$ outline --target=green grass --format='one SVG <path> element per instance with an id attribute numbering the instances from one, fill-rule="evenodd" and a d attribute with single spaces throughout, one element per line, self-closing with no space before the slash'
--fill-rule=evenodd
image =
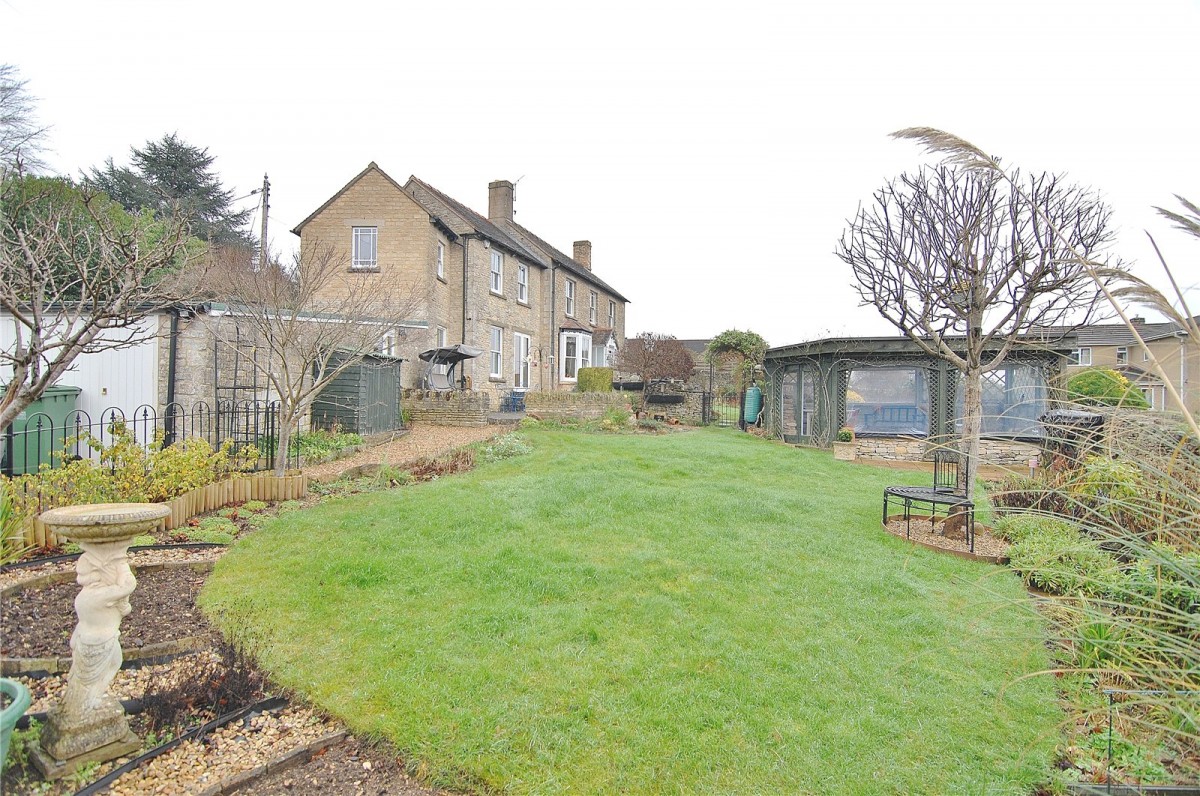
<path id="1" fill-rule="evenodd" d="M 1060 721 L 1050 678 L 1017 679 L 1047 665 L 1043 630 L 1012 573 L 906 545 L 879 528 L 882 487 L 892 483 L 926 483 L 928 474 L 880 470 L 722 430 L 655 436 L 528 431 L 534 452 L 416 487 L 345 498 L 274 520 L 237 544 L 220 562 L 203 595 L 204 606 L 248 618 L 269 643 L 264 662 L 283 685 L 296 688 L 361 732 L 385 735 L 430 780 L 447 786 L 512 793 L 1028 793 L 1047 773 Z"/>

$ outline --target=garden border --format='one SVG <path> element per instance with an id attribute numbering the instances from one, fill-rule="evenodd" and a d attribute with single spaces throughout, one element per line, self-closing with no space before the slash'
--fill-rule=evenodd
<path id="1" fill-rule="evenodd" d="M 1008 556 L 993 556 L 950 549 L 906 537 L 902 534 L 894 533 L 887 529 L 887 523 L 892 520 L 901 521 L 905 519 L 905 514 L 890 515 L 881 524 L 882 530 L 889 535 L 919 547 L 955 556 L 969 560 L 998 565 L 1006 565 L 1010 562 Z M 910 514 L 910 519 L 931 520 L 930 516 L 926 515 Z M 977 524 L 977 529 L 981 529 L 990 533 L 992 529 L 988 526 Z"/>
<path id="2" fill-rule="evenodd" d="M 302 472 L 295 475 L 276 476 L 256 473 L 238 476 L 194 489 L 161 504 L 170 508 L 170 514 L 159 523 L 157 530 L 172 530 L 185 524 L 194 516 L 250 500 L 260 500 L 272 502 L 301 499 L 308 492 L 309 476 Z M 39 548 L 59 546 L 61 539 L 35 516 L 26 522 L 23 532 L 23 541 L 26 545 Z"/>
<path id="3" fill-rule="evenodd" d="M 146 645 L 140 648 L 122 650 L 123 656 L 122 669 L 139 667 L 152 662 L 163 662 L 177 656 L 195 651 L 209 644 L 210 640 L 202 636 L 189 636 Z M 25 676 L 36 677 L 69 672 L 72 660 L 71 656 L 50 658 L 20 658 L 0 657 L 0 676 L 6 677 Z M 11 585 L 0 591 L 0 597 L 6 598 L 30 588 L 41 588 L 58 583 L 72 581 L 76 577 L 73 569 L 58 572 L 46 573 Z M 136 567 L 136 572 L 150 572 L 168 569 L 192 569 L 198 571 L 212 571 L 213 561 L 194 561 L 190 562 L 158 562 Z"/>

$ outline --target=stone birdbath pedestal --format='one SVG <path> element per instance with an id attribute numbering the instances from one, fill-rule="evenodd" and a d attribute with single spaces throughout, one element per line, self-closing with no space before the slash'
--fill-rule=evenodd
<path id="1" fill-rule="evenodd" d="M 131 611 L 129 599 L 137 584 L 128 562 L 128 549 L 135 537 L 153 530 L 170 511 L 164 504 L 117 503 L 63 507 L 43 513 L 39 519 L 56 534 L 79 544 L 83 552 L 76 565 L 77 581 L 82 588 L 75 600 L 77 624 L 70 640 L 72 659 L 66 687 L 60 702 L 48 712 L 39 747 L 33 750 L 34 761 L 47 779 L 59 779 L 88 763 L 108 761 L 139 749 L 142 743 L 130 729 L 121 703 L 107 691 L 124 660 L 119 638 L 121 619 Z"/>

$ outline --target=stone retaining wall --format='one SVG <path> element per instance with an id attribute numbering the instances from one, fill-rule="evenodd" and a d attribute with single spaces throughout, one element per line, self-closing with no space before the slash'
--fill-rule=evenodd
<path id="1" fill-rule="evenodd" d="M 412 389 L 407 389 L 402 392 L 401 403 L 411 421 L 417 423 L 427 423 L 434 425 L 479 427 L 487 425 L 491 404 L 490 394 L 468 391 L 437 392 Z"/>
<path id="2" fill-rule="evenodd" d="M 617 407 L 626 411 L 631 411 L 629 394 L 619 392 L 574 393 L 560 392 L 532 392 L 525 393 L 525 406 L 527 414 L 536 416 L 541 419 L 598 419 L 611 407 Z"/>
<path id="3" fill-rule="evenodd" d="M 900 461 L 930 461 L 937 444 L 924 438 L 904 437 L 858 437 L 856 441 L 856 457 L 861 458 Z M 1040 454 L 1040 445 L 1010 440 L 980 439 L 980 464 L 1002 465 L 1023 465 Z"/>

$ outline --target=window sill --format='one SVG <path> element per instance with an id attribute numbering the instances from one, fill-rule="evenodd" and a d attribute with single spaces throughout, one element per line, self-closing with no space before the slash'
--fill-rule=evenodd
<path id="1" fill-rule="evenodd" d="M 352 267 L 348 269 L 348 272 L 353 273 L 379 273 L 381 269 L 377 266 L 372 267 Z"/>
<path id="2" fill-rule="evenodd" d="M 504 293 L 491 290 L 489 292 L 491 296 L 503 299 L 505 299 Z"/>
<path id="3" fill-rule="evenodd" d="M 501 384 L 506 383 L 506 379 L 501 376 L 489 376 L 489 382 L 494 383 L 499 383 Z"/>
<path id="4" fill-rule="evenodd" d="M 530 302 L 528 301 L 523 301 L 519 299 L 518 298 L 517 303 L 520 305 L 526 307 L 530 307 L 532 306 Z"/>
<path id="5" fill-rule="evenodd" d="M 444 284 L 448 284 L 447 280 L 445 276 L 437 275 L 435 275 L 437 280 L 442 283 Z"/>

